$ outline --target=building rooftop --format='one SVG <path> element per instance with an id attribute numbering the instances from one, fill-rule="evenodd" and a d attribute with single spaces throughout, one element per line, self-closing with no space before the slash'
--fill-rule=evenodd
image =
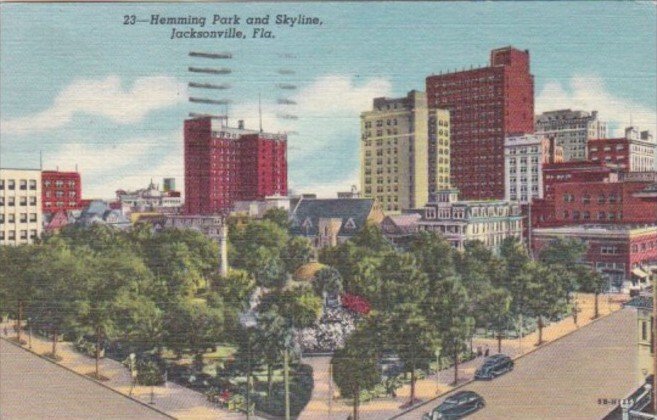
<path id="1" fill-rule="evenodd" d="M 361 198 L 351 198 L 341 199 L 301 199 L 293 211 L 291 218 L 291 226 L 290 230 L 293 234 L 318 235 L 319 219 L 340 219 L 342 223 L 339 234 L 342 235 L 349 235 L 354 234 L 364 227 L 367 221 L 368 217 L 374 206 L 374 200 Z"/>
<path id="2" fill-rule="evenodd" d="M 604 234 L 608 235 L 613 234 L 619 234 L 626 235 L 632 233 L 657 232 L 657 225 L 635 225 L 625 224 L 605 225 L 584 224 L 580 225 L 574 225 L 558 227 L 540 228 L 531 229 L 534 234 L 546 233 L 544 234 L 568 234 L 575 235 L 579 234 L 583 235 L 600 234 Z"/>

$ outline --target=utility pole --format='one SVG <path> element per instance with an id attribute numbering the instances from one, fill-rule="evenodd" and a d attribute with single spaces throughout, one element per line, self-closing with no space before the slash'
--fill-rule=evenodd
<path id="1" fill-rule="evenodd" d="M 652 268 L 650 274 L 652 277 L 652 321 L 650 339 L 650 344 L 652 347 L 652 389 L 651 393 L 652 401 L 652 410 L 653 414 L 657 414 L 657 268 Z"/>

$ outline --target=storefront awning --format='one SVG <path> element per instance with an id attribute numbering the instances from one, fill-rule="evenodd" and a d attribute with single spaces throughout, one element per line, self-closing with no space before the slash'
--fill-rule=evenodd
<path id="1" fill-rule="evenodd" d="M 639 268 L 635 268 L 632 270 L 632 274 L 638 277 L 643 278 L 648 277 L 649 274 Z"/>

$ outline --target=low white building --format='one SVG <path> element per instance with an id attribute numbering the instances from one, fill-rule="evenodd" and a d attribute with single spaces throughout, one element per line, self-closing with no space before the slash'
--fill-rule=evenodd
<path id="1" fill-rule="evenodd" d="M 0 245 L 16 245 L 33 243 L 42 233 L 41 181 L 41 169 L 15 169 L 5 168 L 0 170 Z"/>
<path id="2" fill-rule="evenodd" d="M 458 201 L 458 189 L 439 191 L 425 207 L 422 217 L 418 224 L 419 230 L 432 231 L 441 234 L 458 250 L 463 250 L 467 242 L 479 240 L 491 250 L 497 251 L 505 238 L 510 237 L 522 239 L 522 218 L 520 206 L 516 203 L 500 200 L 474 201 Z"/>
<path id="3" fill-rule="evenodd" d="M 232 215 L 240 216 L 244 216 L 257 219 L 262 218 L 267 211 L 275 208 L 282 209 L 289 212 L 291 207 L 291 198 L 284 196 L 268 196 L 263 200 L 237 201 L 233 204 L 231 212 Z"/>
<path id="4" fill-rule="evenodd" d="M 120 190 L 116 191 L 116 197 L 118 202 L 120 202 L 126 213 L 133 212 L 154 211 L 165 210 L 166 213 L 170 213 L 183 206 L 183 200 L 179 192 L 171 190 L 161 191 L 159 185 L 155 185 L 152 180 L 147 188 L 131 191 Z M 172 179 L 167 179 L 170 186 Z"/>

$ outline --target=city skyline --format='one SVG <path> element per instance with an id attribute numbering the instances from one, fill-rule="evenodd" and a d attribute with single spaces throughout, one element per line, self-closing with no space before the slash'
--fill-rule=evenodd
<path id="1" fill-rule="evenodd" d="M 654 30 L 655 8 L 647 2 L 581 4 L 560 3 L 550 4 L 467 3 L 463 4 L 344 4 L 338 13 L 331 5 L 303 4 L 303 14 L 322 18 L 322 27 L 276 27 L 276 40 L 169 41 L 170 27 L 121 25 L 123 14 L 206 15 L 217 13 L 248 16 L 294 14 L 290 4 L 152 5 L 98 5 L 93 10 L 79 4 L 61 4 L 46 8 L 25 4 L 3 4 L 2 26 L 1 121 L 0 160 L 3 167 L 39 167 L 39 149 L 44 152 L 44 169 L 71 170 L 79 164 L 85 197 L 113 197 L 115 189 L 143 187 L 152 178 L 177 177 L 183 185 L 183 120 L 199 107 L 187 101 L 189 51 L 231 52 L 234 73 L 224 78 L 234 86 L 229 92 L 231 125 L 244 118 L 247 128 L 258 128 L 258 94 L 262 95 L 263 123 L 265 131 L 290 131 L 288 152 L 290 188 L 297 192 L 316 192 L 325 197 L 358 183 L 359 161 L 360 113 L 369 109 L 375 96 L 398 97 L 413 89 L 424 91 L 424 79 L 431 74 L 487 65 L 488 51 L 508 45 L 531 52 L 531 71 L 535 77 L 535 112 L 566 108 L 596 111 L 617 135 L 631 122 L 655 133 L 655 36 L 646 36 L 646 28 Z M 289 108 L 276 103 L 283 94 L 298 104 Z M 288 81 L 297 88 L 283 92 L 275 87 Z M 402 31 L 411 21 L 415 31 Z M 623 28 L 621 32 L 608 31 L 609 26 Z M 291 69 L 295 74 L 282 74 L 281 68 Z M 479 28 L 476 34 L 470 33 L 474 23 Z"/>

